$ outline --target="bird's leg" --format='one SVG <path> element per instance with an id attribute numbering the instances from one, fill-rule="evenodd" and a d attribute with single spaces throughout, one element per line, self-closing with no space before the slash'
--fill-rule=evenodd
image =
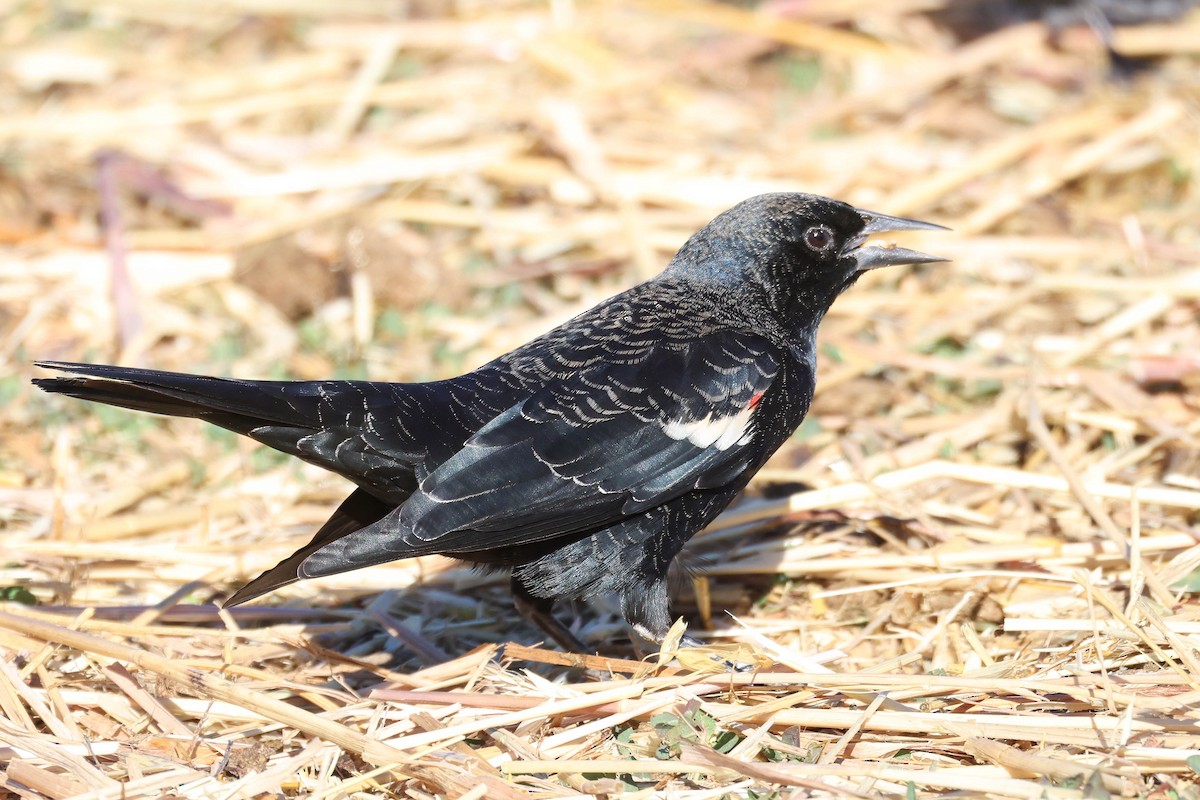
<path id="1" fill-rule="evenodd" d="M 669 599 L 665 582 L 661 581 L 643 588 L 641 592 L 627 592 L 621 596 L 624 615 L 638 634 L 649 641 L 661 646 L 670 629 Z M 751 670 L 754 666 L 728 660 L 714 654 L 711 659 L 730 672 L 742 672 Z M 703 646 L 704 642 L 685 633 L 679 640 L 679 648 L 686 648 Z"/>
<path id="2" fill-rule="evenodd" d="M 668 595 L 665 579 L 653 579 L 621 592 L 621 600 L 623 616 L 639 636 L 660 646 L 669 632 L 671 625 Z M 682 646 L 692 646 L 700 642 L 685 635 L 680 642 Z"/>
<path id="3" fill-rule="evenodd" d="M 534 623 L 566 651 L 581 654 L 591 654 L 595 648 L 590 648 L 585 644 L 565 625 L 552 614 L 553 600 L 533 596 L 519 579 L 514 575 L 510 583 L 515 607 L 519 613 Z"/>

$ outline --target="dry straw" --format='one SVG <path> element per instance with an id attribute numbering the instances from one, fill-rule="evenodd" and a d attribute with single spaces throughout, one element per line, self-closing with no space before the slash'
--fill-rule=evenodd
<path id="1" fill-rule="evenodd" d="M 0 580 L 0 786 L 25 798 L 482 797 L 947 797 L 1194 797 L 1200 747 L 1200 609 L 1195 600 L 1200 559 L 1200 245 L 1195 78 L 1200 18 L 1114 31 L 1112 45 L 1123 55 L 1158 59 L 1123 79 L 1086 27 L 1051 36 L 1036 21 L 954 38 L 933 3 L 875 1 L 742 4 L 669 0 L 407 4 L 407 16 L 377 3 L 112 1 L 12 5 L 3 25 L 5 104 L 0 130 L 0 510 L 5 549 Z M 713 646 L 697 652 L 637 653 L 608 605 L 561 609 L 601 656 L 547 650 L 510 609 L 502 580 L 432 557 L 291 586 L 257 605 L 219 612 L 211 601 L 295 549 L 348 490 L 328 477 L 182 421 L 161 423 L 39 396 L 29 385 L 32 358 L 94 359 L 222 374 L 428 380 L 480 362 L 655 270 L 710 215 L 757 191 L 801 189 L 947 224 L 957 232 L 912 243 L 955 263 L 869 277 L 840 300 L 823 327 L 819 390 L 808 424 L 691 550 L 697 576 L 676 603 Z M 730 674 L 725 658 L 753 666 Z"/>

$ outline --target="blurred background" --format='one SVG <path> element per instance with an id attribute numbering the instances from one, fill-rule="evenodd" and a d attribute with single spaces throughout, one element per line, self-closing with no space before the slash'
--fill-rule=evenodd
<path id="1" fill-rule="evenodd" d="M 1028 495 L 1014 476 L 1062 478 L 1059 456 L 1077 478 L 1197 492 L 1200 255 L 1200 18 L 1186 2 L 956 2 L 952 0 L 773 0 L 757 3 L 670 0 L 506 1 L 137 0 L 8 2 L 0 23 L 0 526 L 14 553 L 0 580 L 44 604 L 130 606 L 217 598 L 302 543 L 349 488 L 337 479 L 196 421 L 164 420 L 42 395 L 30 386 L 33 359 L 90 360 L 240 377 L 426 380 L 464 372 L 662 268 L 686 237 L 734 202 L 764 191 L 808 191 L 955 229 L 903 242 L 954 261 L 871 274 L 836 304 L 823 330 L 818 396 L 811 417 L 750 492 L 771 525 L 757 537 L 715 539 L 723 557 L 698 605 L 685 590 L 679 605 L 699 628 L 729 628 L 721 608 L 735 608 L 807 648 L 849 641 L 839 624 L 893 593 L 814 603 L 811 592 L 881 579 L 893 555 L 941 544 L 974 545 L 1085 542 L 1102 536 L 1091 514 L 1065 494 Z M 538 633 L 512 628 L 505 583 L 426 559 L 288 587 L 270 603 L 330 604 L 424 580 L 431 594 L 388 595 L 413 629 L 449 650 Z M 946 463 L 998 470 L 964 484 L 939 465 L 931 481 L 818 509 L 769 501 L 925 465 Z M 1188 505 L 1155 507 L 1142 530 L 1187 531 L 1196 519 Z M 595 642 L 623 634 L 603 608 L 574 621 Z M 361 652 L 386 646 L 403 662 L 413 654 L 379 631 L 354 630 Z M 852 658 L 879 659 L 902 645 L 850 640 Z M 922 643 L 933 662 L 963 656 L 941 640 Z M 1032 396 L 1051 443 L 1027 424 Z M 820 568 L 825 554 L 867 558 Z M 904 625 L 936 613 L 916 604 Z M 1110 510 L 1120 526 L 1132 519 L 1124 504 Z"/>

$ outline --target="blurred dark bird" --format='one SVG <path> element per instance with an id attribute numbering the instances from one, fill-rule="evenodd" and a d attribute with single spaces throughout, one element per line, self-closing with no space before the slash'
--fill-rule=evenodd
<path id="1" fill-rule="evenodd" d="M 1106 47 L 1114 77 L 1127 77 L 1146 65 L 1153 63 L 1153 59 L 1122 56 L 1113 49 L 1113 27 L 1171 22 L 1181 18 L 1198 5 L 1200 0 L 947 0 L 944 6 L 931 13 L 933 17 L 953 30 L 961 39 L 970 40 L 1006 26 L 1037 20 L 1043 21 L 1055 39 L 1065 29 L 1075 25 L 1087 25 Z"/>
<path id="2" fill-rule="evenodd" d="M 516 606 L 567 649 L 585 648 L 551 612 L 554 601 L 616 592 L 628 623 L 642 636 L 661 643 L 670 625 L 666 579 L 668 567 L 688 539 L 717 516 L 804 419 L 814 392 L 816 328 L 835 298 L 871 268 L 945 260 L 899 247 L 865 246 L 866 236 L 882 231 L 937 229 L 937 225 L 865 211 L 807 193 L 758 195 L 723 213 L 689 239 L 663 272 L 466 375 L 430 383 L 248 381 L 91 364 L 38 362 L 69 376 L 34 380 L 43 390 L 141 411 L 200 418 L 345 476 L 358 486 L 307 545 L 236 592 L 224 605 L 238 604 L 295 581 L 416 556 L 442 554 L 491 568 L 509 569 Z"/>
<path id="3" fill-rule="evenodd" d="M 993 28 L 1008 24 L 1039 19 L 1043 21 L 1052 29 L 1061 29 L 1078 23 L 1092 26 L 1133 25 L 1172 21 L 1181 17 L 1197 4 L 1197 0 L 950 0 L 945 6 L 945 13 L 971 14 L 982 25 Z"/>

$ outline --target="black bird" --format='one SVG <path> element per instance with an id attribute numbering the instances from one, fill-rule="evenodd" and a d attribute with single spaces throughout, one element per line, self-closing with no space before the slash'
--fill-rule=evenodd
<path id="1" fill-rule="evenodd" d="M 959 0 L 946 3 L 931 12 L 931 17 L 950 28 L 962 40 L 973 40 L 1003 27 L 1039 19 L 1048 27 L 1053 44 L 1065 29 L 1078 24 L 1086 24 L 1104 45 L 1109 58 L 1112 76 L 1117 79 L 1131 78 L 1140 70 L 1155 63 L 1155 58 L 1122 55 L 1114 49 L 1114 27 L 1155 23 L 1162 24 L 1173 22 L 1185 16 L 1200 0 Z"/>
<path id="2" fill-rule="evenodd" d="M 668 567 L 688 539 L 717 516 L 803 420 L 814 392 L 816 328 L 834 299 L 870 268 L 945 260 L 899 247 L 863 246 L 869 233 L 941 226 L 865 211 L 831 199 L 796 192 L 756 196 L 724 212 L 688 240 L 663 272 L 466 375 L 429 383 L 384 383 L 357 381 L 248 381 L 104 365 L 46 362 L 37 365 L 69 374 L 34 381 L 46 391 L 138 410 L 203 419 L 347 477 L 358 486 L 305 547 L 241 588 L 224 605 L 236 605 L 303 578 L 327 575 L 414 556 L 442 554 L 492 568 L 509 569 L 516 605 L 565 648 L 582 648 L 576 637 L 550 614 L 554 601 L 616 592 L 628 623 L 642 636 L 661 643 L 670 625 L 666 579 Z"/>

